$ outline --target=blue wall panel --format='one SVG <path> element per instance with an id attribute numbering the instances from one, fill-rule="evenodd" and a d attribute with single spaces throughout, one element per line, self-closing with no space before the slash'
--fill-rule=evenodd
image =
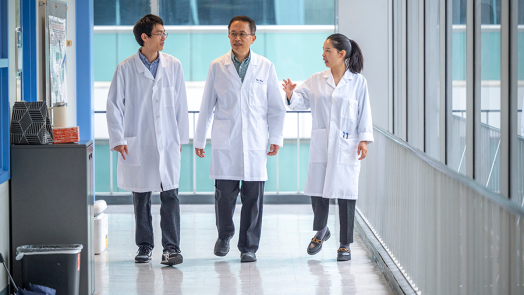
<path id="1" fill-rule="evenodd" d="M 76 53 L 76 84 L 77 124 L 80 129 L 80 140 L 90 140 L 94 139 L 94 104 L 93 93 L 94 79 L 93 48 L 92 44 L 93 36 L 93 0 L 77 0 L 75 3 L 76 7 L 75 11 L 76 25 L 76 38 L 77 42 Z"/>
<path id="2" fill-rule="evenodd" d="M 37 64 L 36 45 L 36 16 L 37 2 L 33 0 L 21 0 L 21 15 L 22 37 L 23 48 L 22 67 L 22 99 L 29 102 L 37 101 L 37 72 L 36 68 Z"/>

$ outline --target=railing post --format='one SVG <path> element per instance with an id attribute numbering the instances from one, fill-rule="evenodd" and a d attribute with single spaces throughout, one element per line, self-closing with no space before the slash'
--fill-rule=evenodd
<path id="1" fill-rule="evenodd" d="M 110 195 L 114 194 L 113 193 L 113 153 L 114 152 L 110 151 L 110 182 Z"/>
<path id="2" fill-rule="evenodd" d="M 297 193 L 300 193 L 300 132 L 300 114 L 301 113 L 297 112 Z"/>
<path id="3" fill-rule="evenodd" d="M 193 156 L 193 194 L 196 194 L 196 153 L 191 153 Z M 196 130 L 196 113 L 193 113 L 193 141 L 194 143 L 194 139 Z"/>

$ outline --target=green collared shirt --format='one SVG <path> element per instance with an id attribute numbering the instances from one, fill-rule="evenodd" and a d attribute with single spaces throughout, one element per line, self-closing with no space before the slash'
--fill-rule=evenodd
<path id="1" fill-rule="evenodd" d="M 235 53 L 231 52 L 232 58 L 233 63 L 238 74 L 241 79 L 242 83 L 246 74 L 249 64 L 251 56 L 251 52 L 249 52 L 249 54 L 247 58 L 245 58 L 241 63 L 234 54 Z"/>

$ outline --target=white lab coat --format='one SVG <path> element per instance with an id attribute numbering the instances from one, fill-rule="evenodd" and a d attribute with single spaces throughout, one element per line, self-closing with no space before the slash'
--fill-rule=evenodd
<path id="1" fill-rule="evenodd" d="M 119 64 L 114 75 L 109 91 L 107 103 L 107 119 L 111 152 L 117 145 L 127 145 L 129 153 L 124 161 L 119 153 L 117 171 L 118 187 L 125 190 L 136 192 L 161 191 L 165 191 L 178 188 L 180 172 L 180 145 L 189 143 L 189 129 L 186 91 L 181 62 L 173 56 L 159 52 L 159 63 L 155 79 L 142 62 L 138 52 Z"/>
<path id="2" fill-rule="evenodd" d="M 289 108 L 293 110 L 306 110 L 311 108 L 312 124 L 308 173 L 304 193 L 310 196 L 321 196 L 325 198 L 358 199 L 358 183 L 360 168 L 358 145 L 360 141 L 373 142 L 373 132 L 372 119 L 366 80 L 362 75 L 347 71 L 336 86 L 329 68 L 328 70 L 314 74 L 292 93 Z"/>
<path id="3" fill-rule="evenodd" d="M 210 179 L 258 181 L 267 181 L 266 167 L 268 143 L 283 146 L 283 129 L 285 113 L 285 107 L 279 88 L 279 84 L 273 64 L 265 58 L 251 51 L 251 59 L 243 83 L 240 78 L 231 59 L 232 51 L 211 62 L 206 82 L 199 115 L 193 147 L 203 149 L 206 144 L 206 133 L 212 118 L 214 117 L 211 138 L 212 147 Z"/>

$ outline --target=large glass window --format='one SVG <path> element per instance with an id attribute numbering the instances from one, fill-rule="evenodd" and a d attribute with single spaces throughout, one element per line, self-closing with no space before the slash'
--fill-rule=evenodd
<path id="1" fill-rule="evenodd" d="M 94 0 L 94 25 L 133 25 L 143 16 L 151 12 L 151 0 Z"/>
<path id="2" fill-rule="evenodd" d="M 254 19 L 257 24 L 257 39 L 250 49 L 273 62 L 279 79 L 288 78 L 299 84 L 313 74 L 326 69 L 322 59 L 322 46 L 327 37 L 334 32 L 335 1 L 301 0 L 155 0 L 94 0 L 95 5 L 94 52 L 95 146 L 97 156 L 95 176 L 97 193 L 122 192 L 117 186 L 116 168 L 117 154 L 109 154 L 105 111 L 108 91 L 115 69 L 120 62 L 136 53 L 139 47 L 130 28 L 145 14 L 154 13 L 161 17 L 168 33 L 163 52 L 172 55 L 181 61 L 187 90 L 191 139 L 196 121 L 210 62 L 231 50 L 226 26 L 234 15 L 246 15 Z M 266 191 L 291 192 L 303 191 L 307 172 L 311 118 L 311 114 L 289 114 L 284 136 L 286 148 L 281 150 L 277 157 L 269 157 L 267 165 L 269 178 L 265 187 Z M 209 177 L 210 157 L 196 160 L 191 143 L 182 150 L 182 170 L 179 189 L 181 193 L 194 192 L 214 192 L 214 182 Z M 206 150 L 208 156 L 212 148 L 208 143 Z"/>
<path id="3" fill-rule="evenodd" d="M 159 0 L 159 15 L 167 25 L 223 25 L 228 24 L 231 18 L 236 15 L 246 15 L 254 19 L 258 25 L 334 25 L 334 1 L 296 0 L 281 1 L 269 0 L 228 0 L 224 1 L 208 0 L 183 0 L 181 1 Z"/>
<path id="4" fill-rule="evenodd" d="M 466 0 L 451 0 L 452 29 L 450 41 L 452 50 L 451 59 L 451 69 L 447 69 L 451 72 L 452 79 L 451 104 L 451 115 L 446 116 L 449 118 L 447 134 L 447 163 L 450 168 L 466 175 L 466 103 L 467 99 L 466 94 L 466 52 Z"/>
<path id="5" fill-rule="evenodd" d="M 500 4 L 501 0 L 482 0 L 480 5 L 481 31 L 480 41 L 481 61 L 481 111 L 480 122 L 480 140 L 475 155 L 479 159 L 475 179 L 483 185 L 497 193 L 500 189 L 500 123 L 501 83 L 500 79 L 501 67 L 501 42 L 500 35 L 501 31 L 500 20 Z"/>
<path id="6" fill-rule="evenodd" d="M 425 128 L 425 151 L 433 158 L 439 159 L 440 144 L 439 135 L 440 90 L 440 50 L 439 33 L 440 1 L 426 1 L 425 4 Z"/>

